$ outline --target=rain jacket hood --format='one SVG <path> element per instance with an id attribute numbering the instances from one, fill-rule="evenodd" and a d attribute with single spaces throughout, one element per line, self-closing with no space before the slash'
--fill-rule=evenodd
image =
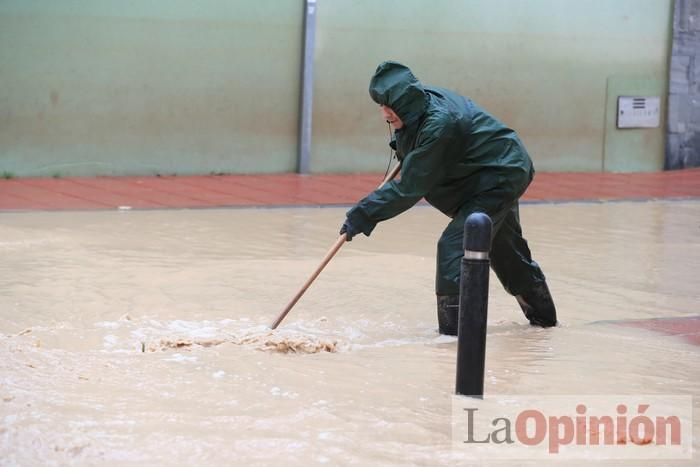
<path id="1" fill-rule="evenodd" d="M 428 105 L 429 97 L 423 86 L 413 74 L 409 68 L 397 62 L 388 61 L 380 64 L 377 68 L 370 82 L 369 91 L 371 98 L 377 103 L 391 108 L 399 117 L 405 125 L 410 126 L 417 122 L 426 111 Z"/>

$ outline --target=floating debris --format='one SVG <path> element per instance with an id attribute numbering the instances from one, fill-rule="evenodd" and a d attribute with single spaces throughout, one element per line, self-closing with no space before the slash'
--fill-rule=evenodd
<path id="1" fill-rule="evenodd" d="M 296 333 L 267 331 L 261 332 L 248 333 L 241 336 L 232 336 L 228 339 L 196 339 L 176 338 L 172 339 L 164 338 L 148 343 L 142 342 L 142 352 L 150 352 L 163 351 L 171 349 L 188 350 L 195 346 L 206 347 L 218 346 L 224 344 L 231 344 L 244 346 L 267 352 L 307 354 L 326 352 L 333 353 L 338 351 L 338 341 L 333 339 L 327 339 Z"/>

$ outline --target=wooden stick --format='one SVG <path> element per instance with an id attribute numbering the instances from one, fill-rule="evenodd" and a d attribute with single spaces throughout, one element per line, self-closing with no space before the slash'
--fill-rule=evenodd
<path id="1" fill-rule="evenodd" d="M 327 253 L 317 268 L 294 297 L 287 305 L 284 310 L 280 313 L 271 326 L 271 329 L 275 330 L 289 312 L 302 296 L 330 261 L 340 249 L 346 241 L 347 237 L 345 233 L 342 233 L 331 248 Z M 400 164 L 397 164 L 378 187 L 379 189 L 394 178 L 399 172 L 400 168 Z"/>

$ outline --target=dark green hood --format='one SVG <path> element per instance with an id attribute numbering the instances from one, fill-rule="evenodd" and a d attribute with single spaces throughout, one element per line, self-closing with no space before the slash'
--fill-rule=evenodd
<path id="1" fill-rule="evenodd" d="M 404 124 L 409 126 L 418 121 L 421 116 L 425 113 L 428 101 L 428 95 L 422 85 L 408 67 L 396 62 L 387 61 L 380 64 L 370 82 L 369 91 L 371 98 L 377 103 L 391 108 L 401 119 Z"/>

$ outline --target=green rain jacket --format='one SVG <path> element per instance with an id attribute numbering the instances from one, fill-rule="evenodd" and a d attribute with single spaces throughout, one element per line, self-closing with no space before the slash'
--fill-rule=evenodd
<path id="1" fill-rule="evenodd" d="M 400 179 L 391 181 L 367 196 L 346 214 L 354 227 L 369 235 L 378 222 L 391 218 L 410 208 L 423 198 L 446 215 L 454 217 L 462 207 L 480 197 L 498 200 L 504 204 L 514 202 L 522 195 L 532 179 L 534 171 L 530 157 L 514 131 L 483 110 L 469 99 L 442 88 L 423 86 L 406 66 L 392 61 L 380 64 L 370 83 L 369 92 L 375 102 L 390 108 L 402 119 L 403 127 L 395 132 L 391 143 L 401 164 Z"/>

